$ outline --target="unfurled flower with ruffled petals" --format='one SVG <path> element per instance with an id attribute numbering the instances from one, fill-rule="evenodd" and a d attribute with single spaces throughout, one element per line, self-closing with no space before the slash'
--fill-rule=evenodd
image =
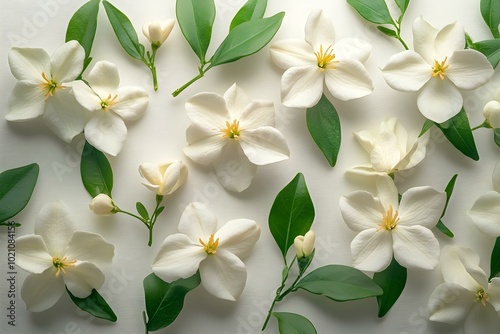
<path id="1" fill-rule="evenodd" d="M 329 91 L 334 97 L 344 101 L 355 99 L 368 95 L 374 90 L 371 78 L 362 63 L 367 59 L 371 51 L 371 45 L 358 38 L 343 39 L 335 43 L 335 30 L 330 17 L 320 10 L 315 10 L 309 14 L 305 29 L 305 41 L 292 39 L 279 41 L 273 44 L 270 49 L 271 58 L 276 65 L 285 70 L 281 80 L 281 88 L 282 102 L 285 106 L 292 107 L 307 108 L 316 105 L 322 96 L 325 84 Z"/>
<path id="2" fill-rule="evenodd" d="M 454 246 L 445 246 L 442 251 L 441 262 L 441 270 L 445 283 L 440 284 L 430 296 L 428 307 L 431 321 L 441 322 L 455 325 L 464 321 L 464 334 L 488 333 L 497 333 L 500 326 L 499 314 L 500 310 L 500 278 L 494 276 L 489 283 L 485 272 L 479 267 L 480 259 L 475 250 Z"/>
<path id="3" fill-rule="evenodd" d="M 398 191 L 392 179 L 388 176 L 378 176 L 377 181 L 377 197 L 365 191 L 356 191 L 340 199 L 340 208 L 344 221 L 351 230 L 359 232 L 351 244 L 351 253 L 353 260 L 353 266 L 361 270 L 378 272 L 386 268 L 394 257 L 398 263 L 409 269 L 432 270 L 438 263 L 440 249 L 438 241 L 430 229 L 437 224 L 442 214 L 446 200 L 446 194 L 426 186 L 412 188 L 403 193 L 399 204 L 398 199 Z"/>
<path id="4" fill-rule="evenodd" d="M 457 22 L 446 26 L 439 31 L 419 16 L 414 22 L 413 27 L 414 47 L 415 51 L 407 50 L 392 56 L 383 70 L 383 74 L 386 81 L 393 89 L 404 91 L 420 91 L 417 100 L 418 109 L 428 119 L 438 123 L 444 122 L 459 113 L 463 104 L 463 98 L 460 89 L 467 90 L 475 89 L 487 83 L 491 78 L 494 72 L 491 65 L 483 54 L 475 50 L 470 49 L 464 50 L 465 44 L 465 37 L 464 30 L 461 24 Z"/>
<path id="5" fill-rule="evenodd" d="M 108 195 L 104 194 L 99 194 L 93 198 L 89 205 L 90 210 L 95 214 L 98 215 L 105 216 L 110 215 L 116 213 L 117 208 L 113 201 Z"/>
<path id="6" fill-rule="evenodd" d="M 186 104 L 187 115 L 192 123 L 185 132 L 188 144 L 184 149 L 184 153 L 195 162 L 205 165 L 213 164 L 218 178 L 223 187 L 229 190 L 240 192 L 248 188 L 256 171 L 256 165 L 265 165 L 281 161 L 289 158 L 289 150 L 283 134 L 274 127 L 275 115 L 273 103 L 261 100 L 250 100 L 235 83 L 226 92 L 223 96 L 213 93 L 199 93 L 188 100 Z"/>
<path id="7" fill-rule="evenodd" d="M 199 270 L 202 284 L 207 291 L 218 298 L 234 301 L 240 296 L 246 283 L 247 272 L 244 264 L 241 259 L 249 254 L 260 236 L 260 228 L 253 220 L 245 219 L 237 219 L 229 221 L 219 229 L 216 216 L 200 203 L 192 203 L 186 207 L 179 224 L 179 233 L 170 235 L 164 240 L 152 265 L 153 272 L 166 282 L 171 282 L 181 278 L 189 278 Z"/>
<path id="8" fill-rule="evenodd" d="M 186 165 L 181 161 L 172 161 L 170 162 L 165 162 L 157 164 L 149 163 L 144 163 L 140 165 L 139 170 L 140 175 L 146 179 L 149 183 L 143 183 L 147 188 L 159 195 L 163 196 L 170 195 L 182 185 L 184 184 L 187 178 L 188 170 Z"/>
<path id="9" fill-rule="evenodd" d="M 148 22 L 143 25 L 142 29 L 143 33 L 150 43 L 159 48 L 168 37 L 174 27 L 175 21 L 174 19 L 168 19 L 170 20 L 159 22 L 160 21 Z"/>
<path id="10" fill-rule="evenodd" d="M 300 259 L 309 256 L 312 252 L 314 248 L 315 238 L 315 234 L 313 230 L 309 230 L 304 236 L 300 235 L 294 238 L 294 245 L 296 252 L 297 258 Z"/>
<path id="11" fill-rule="evenodd" d="M 365 175 L 375 175 L 392 174 L 412 168 L 423 160 L 426 154 L 426 147 L 428 140 L 428 134 L 410 141 L 407 131 L 399 122 L 395 117 L 381 123 L 378 131 L 362 131 L 354 133 L 356 139 L 367 152 L 370 156 L 370 165 L 362 165 L 354 167 L 348 171 L 353 173 Z"/>
<path id="12" fill-rule="evenodd" d="M 38 312 L 45 310 L 53 306 L 64 293 L 66 288 L 75 296 L 79 298 L 84 298 L 90 295 L 93 289 L 98 289 L 103 285 L 105 278 L 103 272 L 97 267 L 110 262 L 114 255 L 114 246 L 106 242 L 100 235 L 77 230 L 77 225 L 71 216 L 69 208 L 62 203 L 56 202 L 44 206 L 38 216 L 35 228 L 35 234 L 22 236 L 16 239 L 16 265 L 31 273 L 26 278 L 21 289 L 21 296 L 29 311 Z"/>
<path id="13" fill-rule="evenodd" d="M 15 78 L 19 80 L 15 86 L 9 98 L 10 113 L 6 115 L 6 120 L 17 122 L 24 121 L 41 116 L 48 127 L 62 140 L 69 142 L 82 131 L 87 120 L 88 112 L 80 106 L 71 92 L 71 82 L 77 78 L 82 71 L 85 55 L 83 47 L 76 41 L 70 41 L 59 47 L 50 57 L 44 49 L 30 48 L 12 48 L 9 53 L 8 58 L 11 71 Z"/>
<path id="14" fill-rule="evenodd" d="M 90 72 L 87 79 L 88 85 L 81 81 L 77 81 L 73 83 L 73 88 L 75 96 L 79 103 L 91 112 L 90 120 L 85 126 L 84 131 L 86 140 L 93 146 L 99 150 L 114 156 L 120 152 L 123 146 L 127 134 L 127 130 L 124 120 L 129 121 L 135 120 L 143 115 L 149 103 L 149 97 L 147 92 L 141 87 L 119 87 L 120 80 L 118 71 L 116 65 L 106 61 L 98 61 Z"/>

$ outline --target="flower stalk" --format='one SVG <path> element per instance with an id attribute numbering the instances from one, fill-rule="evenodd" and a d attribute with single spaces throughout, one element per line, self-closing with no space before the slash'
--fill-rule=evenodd
<path id="1" fill-rule="evenodd" d="M 199 69 L 199 74 L 174 91 L 172 94 L 173 98 L 177 96 L 192 84 L 202 78 L 205 74 L 212 66 L 210 63 L 211 61 L 210 59 L 208 62 L 204 62 L 199 66 L 198 71 Z M 205 68 L 205 67 L 208 63 L 209 66 Z"/>

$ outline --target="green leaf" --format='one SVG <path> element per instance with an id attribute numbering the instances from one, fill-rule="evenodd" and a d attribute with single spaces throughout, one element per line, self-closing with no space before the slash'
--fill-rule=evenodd
<path id="1" fill-rule="evenodd" d="M 146 208 L 145 207 L 141 202 L 137 202 L 136 205 L 136 209 L 140 216 L 145 219 L 147 220 L 149 219 L 149 215 Z"/>
<path id="2" fill-rule="evenodd" d="M 376 284 L 372 279 L 362 272 L 352 267 L 341 265 L 328 265 L 319 268 L 313 271 L 300 280 L 296 287 L 302 289 L 306 290 L 314 294 L 323 295 L 328 298 L 340 302 L 345 301 L 354 300 L 382 295 L 383 291 L 381 287 Z"/>
<path id="3" fill-rule="evenodd" d="M 455 174 L 450 180 L 445 189 L 446 197 L 446 203 L 439 221 L 438 222 L 436 226 L 441 232 L 450 237 L 453 238 L 454 236 L 453 232 L 446 227 L 442 221 L 441 218 L 443 218 L 446 212 L 448 205 L 450 199 L 453 192 L 456 181 L 458 174 Z"/>
<path id="4" fill-rule="evenodd" d="M 80 168 L 82 181 L 87 192 L 93 197 L 94 197 L 102 193 L 112 197 L 111 193 L 113 185 L 113 174 L 111 166 L 108 160 L 104 154 L 86 142 L 82 154 Z"/>
<path id="5" fill-rule="evenodd" d="M 384 0 L 347 0 L 347 3 L 353 7 L 360 15 L 368 21 L 377 24 L 389 24 L 394 25 L 394 22 L 392 18 L 388 8 Z"/>
<path id="6" fill-rule="evenodd" d="M 421 131 L 418 137 L 420 137 L 424 135 L 428 130 L 433 127 L 435 123 L 432 121 L 428 119 L 426 119 L 424 123 Z"/>
<path id="7" fill-rule="evenodd" d="M 98 293 L 96 289 L 93 289 L 91 293 L 88 297 L 83 298 L 79 298 L 75 296 L 66 288 L 67 291 L 71 299 L 79 308 L 95 317 L 111 321 L 116 323 L 117 317 L 114 312 L 102 296 Z"/>
<path id="8" fill-rule="evenodd" d="M 474 49 L 475 49 L 484 54 L 495 69 L 500 61 L 500 36 L 499 39 L 494 39 L 481 41 L 474 43 Z"/>
<path id="9" fill-rule="evenodd" d="M 147 327 L 147 331 L 156 331 L 170 325 L 176 318 L 182 310 L 186 294 L 198 286 L 201 281 L 199 272 L 187 279 L 180 279 L 170 283 L 165 282 L 159 278 L 153 273 L 146 277 L 143 282 L 145 294 L 146 311 L 148 316 Z"/>
<path id="10" fill-rule="evenodd" d="M 397 38 L 397 32 L 392 29 L 387 28 L 383 26 L 377 26 L 377 29 L 386 35 L 390 37 Z"/>
<path id="11" fill-rule="evenodd" d="M 264 16 L 267 5 L 267 0 L 248 0 L 241 8 L 236 14 L 231 22 L 230 27 L 230 31 L 234 29 L 234 28 L 242 23 L 255 19 L 260 19 Z"/>
<path id="12" fill-rule="evenodd" d="M 409 4 L 410 0 L 395 0 L 396 3 L 403 15 L 405 13 Z"/>
<path id="13" fill-rule="evenodd" d="M 468 157 L 476 161 L 479 160 L 479 155 L 477 150 L 472 132 L 467 115 L 463 107 L 460 112 L 455 116 L 448 120 L 442 123 L 435 123 L 449 141 L 454 146 L 461 152 Z"/>
<path id="14" fill-rule="evenodd" d="M 212 29 L 216 14 L 216 9 L 214 0 L 177 0 L 176 5 L 176 14 L 178 23 L 182 33 L 202 64 L 206 63 L 206 53 L 210 43 L 212 34 Z"/>
<path id="15" fill-rule="evenodd" d="M 269 18 L 256 19 L 242 23 L 231 30 L 214 54 L 211 61 L 211 66 L 216 66 L 227 63 L 233 62 L 241 58 L 249 56 L 257 52 L 269 43 L 280 28 L 285 13 L 281 12 Z"/>
<path id="16" fill-rule="evenodd" d="M 35 163 L 7 170 L 1 173 L 0 174 L 0 222 L 3 222 L 13 217 L 25 208 L 31 197 L 39 175 L 39 165 Z"/>
<path id="17" fill-rule="evenodd" d="M 97 19 L 99 10 L 100 0 L 90 0 L 78 9 L 74 14 L 70 20 L 67 28 L 65 40 L 67 42 L 71 40 L 75 40 L 78 41 L 85 51 L 85 56 L 87 60 L 90 56 L 97 27 Z"/>
<path id="18" fill-rule="evenodd" d="M 500 128 L 496 128 L 498 129 L 494 129 L 493 134 L 494 132 L 494 140 L 498 147 L 499 146 L 500 148 Z"/>
<path id="19" fill-rule="evenodd" d="M 320 100 L 315 106 L 307 109 L 306 113 L 307 127 L 313 139 L 328 161 L 331 167 L 335 166 L 339 152 L 341 143 L 341 127 L 339 117 L 335 108 L 331 102 L 323 94 Z"/>
<path id="20" fill-rule="evenodd" d="M 490 29 L 492 33 L 495 38 L 500 38 L 499 26 L 500 22 L 500 0 L 481 0 L 480 5 L 481 13 L 484 20 Z"/>
<path id="21" fill-rule="evenodd" d="M 128 17 L 117 8 L 110 3 L 108 1 L 104 0 L 103 3 L 106 13 L 114 31 L 117 38 L 123 49 L 132 57 L 139 60 L 143 60 L 144 58 L 145 47 L 141 44 L 139 42 L 137 34 L 133 26 Z"/>
<path id="22" fill-rule="evenodd" d="M 383 289 L 383 294 L 377 297 L 378 306 L 379 308 L 378 317 L 384 317 L 398 299 L 404 289 L 407 279 L 407 269 L 401 265 L 393 258 L 389 266 L 383 271 L 374 273 L 373 277 L 373 281 L 379 285 Z"/>
<path id="23" fill-rule="evenodd" d="M 296 236 L 305 234 L 310 228 L 314 219 L 315 213 L 313 203 L 308 191 L 303 174 L 298 173 L 291 182 L 284 187 L 277 195 L 270 211 L 269 218 L 269 228 L 277 244 L 281 251 L 286 264 L 286 255 L 288 250 L 292 245 Z"/>
<path id="24" fill-rule="evenodd" d="M 490 265 L 490 275 L 489 280 L 491 281 L 492 278 L 496 277 L 500 277 L 500 238 L 499 236 L 496 240 L 494 247 L 491 254 Z"/>
<path id="25" fill-rule="evenodd" d="M 317 332 L 315 328 L 311 322 L 306 318 L 298 314 L 285 312 L 273 312 L 272 314 L 278 321 L 279 334 L 316 334 Z"/>

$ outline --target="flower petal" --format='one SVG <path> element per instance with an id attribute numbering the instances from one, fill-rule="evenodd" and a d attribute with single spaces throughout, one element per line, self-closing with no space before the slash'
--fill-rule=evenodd
<path id="1" fill-rule="evenodd" d="M 275 111 L 273 102 L 269 101 L 258 100 L 254 100 L 245 106 L 245 107 L 239 119 L 241 128 L 246 129 L 252 129 L 257 128 L 263 126 L 275 126 Z"/>
<path id="2" fill-rule="evenodd" d="M 62 274 L 64 282 L 68 290 L 75 296 L 79 298 L 84 298 L 89 296 L 93 289 L 97 289 L 101 288 L 105 281 L 105 277 L 102 271 L 94 264 L 89 262 L 83 261 L 82 262 L 78 261 L 74 267 L 66 268 L 64 273 Z"/>
<path id="3" fill-rule="evenodd" d="M 351 244 L 351 252 L 353 260 L 353 267 L 361 270 L 375 272 L 381 271 L 389 265 L 393 256 L 392 241 L 391 232 L 384 230 L 377 231 L 374 227 L 360 232 L 353 240 Z"/>
<path id="4" fill-rule="evenodd" d="M 16 265 L 31 273 L 39 274 L 51 267 L 53 264 L 52 256 L 50 255 L 42 237 L 38 235 L 25 235 L 16 239 Z"/>
<path id="5" fill-rule="evenodd" d="M 387 174 L 376 171 L 371 165 L 360 165 L 352 167 L 345 172 L 350 173 L 357 175 L 369 176 L 380 175 L 387 175 Z"/>
<path id="6" fill-rule="evenodd" d="M 62 277 L 56 278 L 55 275 L 56 271 L 55 267 L 51 267 L 40 274 L 31 274 L 26 277 L 21 288 L 21 296 L 26 305 L 27 310 L 31 312 L 40 312 L 51 308 L 61 297 L 65 291 L 64 283 Z"/>
<path id="7" fill-rule="evenodd" d="M 250 102 L 249 98 L 241 88 L 234 83 L 225 93 L 223 97 L 225 101 L 227 109 L 230 115 L 231 120 L 235 119 L 240 120 L 241 115 L 244 109 Z"/>
<path id="8" fill-rule="evenodd" d="M 457 21 L 444 27 L 437 33 L 434 46 L 437 53 L 436 57 L 437 55 L 441 59 L 448 57 L 458 50 L 463 50 L 465 45 L 465 32 L 463 27 L 461 23 Z"/>
<path id="9" fill-rule="evenodd" d="M 467 213 L 475 225 L 481 232 L 494 237 L 500 236 L 500 193 L 494 191 L 490 191 L 479 197 L 474 203 L 471 209 L 467 211 Z"/>
<path id="10" fill-rule="evenodd" d="M 159 164 L 155 164 L 147 162 L 146 163 L 142 163 L 139 168 L 139 172 L 141 176 L 147 180 L 151 185 L 159 185 L 163 183 L 163 176 L 158 165 Z M 146 185 L 147 187 L 147 184 L 143 184 Z"/>
<path id="11" fill-rule="evenodd" d="M 85 52 L 82 46 L 75 40 L 71 40 L 55 50 L 51 57 L 51 74 L 53 79 L 59 84 L 72 81 L 80 75 L 83 69 L 85 57 Z"/>
<path id="12" fill-rule="evenodd" d="M 122 119 L 112 111 L 95 111 L 85 127 L 84 131 L 86 140 L 93 146 L 103 152 L 115 156 L 120 152 L 126 139 L 127 133 L 127 129 Z"/>
<path id="13" fill-rule="evenodd" d="M 440 249 L 438 240 L 430 230 L 422 226 L 406 226 L 399 224 L 392 231 L 394 246 L 394 256 L 398 263 L 409 269 L 422 270 L 431 270 L 435 268 L 439 262 Z"/>
<path id="14" fill-rule="evenodd" d="M 367 60 L 370 54 L 372 49 L 372 45 L 362 39 L 358 38 L 344 38 L 337 42 L 333 47 L 335 53 L 336 59 L 341 61 L 347 59 L 356 60 L 363 63 Z"/>
<path id="15" fill-rule="evenodd" d="M 412 26 L 414 50 L 423 57 L 423 58 L 428 64 L 432 65 L 434 60 L 437 55 L 437 51 L 435 49 L 435 40 L 439 30 L 431 25 L 420 16 L 414 20 L 413 27 Z"/>
<path id="16" fill-rule="evenodd" d="M 402 170 L 409 169 L 415 166 L 421 162 L 425 158 L 426 154 L 426 147 L 430 137 L 428 133 L 427 133 L 422 136 L 417 138 L 413 145 L 406 154 L 394 168 L 396 170 Z"/>
<path id="17" fill-rule="evenodd" d="M 80 105 L 89 111 L 95 111 L 103 109 L 101 105 L 102 101 L 101 98 L 84 82 L 82 80 L 78 80 L 71 83 L 72 89 L 73 89 L 73 93 L 76 99 Z"/>
<path id="18" fill-rule="evenodd" d="M 335 69 L 325 69 L 325 82 L 328 89 L 333 96 L 343 101 L 346 101 L 363 97 L 372 93 L 373 89 L 373 84 L 369 74 L 365 68 L 359 61 L 348 59 L 344 59 L 338 63 Z"/>
<path id="19" fill-rule="evenodd" d="M 93 233 L 82 231 L 75 231 L 72 236 L 68 244 L 68 247 L 65 256 L 72 260 L 85 261 L 90 262 L 98 266 L 111 263 L 114 255 L 114 246 L 103 239 L 100 235 Z"/>
<path id="20" fill-rule="evenodd" d="M 475 293 L 480 289 L 486 288 L 487 282 L 487 278 L 485 273 L 479 266 L 480 260 L 478 254 L 471 249 L 448 245 L 443 247 L 441 259 L 441 269 L 444 281 L 459 284 L 466 289 L 474 293 Z"/>
<path id="21" fill-rule="evenodd" d="M 235 140 L 227 140 L 229 141 L 223 149 L 219 158 L 215 161 L 213 163 L 218 180 L 224 188 L 231 191 L 240 192 L 248 188 L 249 187 L 256 172 L 257 168 L 256 164 L 251 163 L 243 151 L 240 145 Z"/>
<path id="22" fill-rule="evenodd" d="M 117 100 L 116 104 L 112 105 L 111 109 L 125 120 L 130 121 L 136 120 L 144 114 L 148 106 L 149 102 L 149 96 L 146 90 L 142 88 L 138 87 L 122 87 L 117 90 Z"/>
<path id="23" fill-rule="evenodd" d="M 495 191 L 500 192 L 500 159 L 495 165 L 492 175 L 492 179 L 493 187 Z"/>
<path id="24" fill-rule="evenodd" d="M 383 208 L 384 215 L 390 208 L 392 206 L 393 209 L 397 209 L 399 206 L 399 198 L 398 191 L 393 179 L 386 174 L 385 175 L 379 176 L 376 179 L 377 196 L 380 201 Z"/>
<path id="25" fill-rule="evenodd" d="M 5 118 L 9 121 L 23 121 L 35 118 L 43 114 L 46 106 L 45 95 L 43 91 L 35 84 L 30 83 L 27 81 L 18 81 L 15 86 L 9 97 L 9 105 L 10 111 Z"/>
<path id="26" fill-rule="evenodd" d="M 433 228 L 439 220 L 443 212 L 446 201 L 446 193 L 439 191 L 427 186 L 415 187 L 410 189 L 403 193 L 399 207 L 400 224 L 404 224 L 406 226 L 411 226 L 418 225 L 423 226 L 429 229 Z"/>
<path id="27" fill-rule="evenodd" d="M 306 41 L 289 39 L 287 40 L 283 40 L 273 43 L 270 48 L 270 56 L 272 61 L 279 67 L 286 70 L 292 67 L 298 67 L 316 65 L 317 63 L 317 59 L 314 53 L 314 49 Z"/>
<path id="28" fill-rule="evenodd" d="M 388 85 L 395 90 L 404 91 L 417 91 L 422 88 L 427 81 L 432 77 L 432 67 L 416 52 L 410 50 L 401 52 L 390 57 L 388 62 L 382 70 L 384 78 Z"/>
<path id="29" fill-rule="evenodd" d="M 283 75 L 281 81 L 281 92 L 282 102 L 286 107 L 308 108 L 317 104 L 320 99 L 323 92 L 324 75 L 320 68 L 315 64 L 301 67 L 293 67 L 287 70 Z"/>
<path id="30" fill-rule="evenodd" d="M 352 231 L 362 231 L 368 229 L 377 228 L 382 221 L 383 212 L 385 212 L 383 207 L 379 200 L 373 197 L 373 195 L 365 191 L 356 191 L 348 195 L 341 197 L 339 203 L 340 210 L 345 223 Z"/>
<path id="31" fill-rule="evenodd" d="M 449 66 L 445 73 L 452 82 L 459 88 L 467 90 L 475 89 L 489 82 L 494 73 L 492 66 L 484 55 L 478 51 L 474 50 L 461 50 L 453 53 L 448 62 Z"/>
<path id="32" fill-rule="evenodd" d="M 242 149 L 247 157 L 253 164 L 260 165 L 265 165 L 285 160 L 289 158 L 290 152 L 284 135 L 279 131 L 273 127 L 269 126 L 263 126 L 256 129 L 247 129 L 242 135 L 239 140 Z"/>
<path id="33" fill-rule="evenodd" d="M 215 233 L 214 238 L 220 240 L 217 250 L 222 250 L 230 252 L 242 259 L 250 254 L 260 236 L 261 232 L 259 225 L 257 225 L 255 221 L 248 219 L 236 219 L 227 222 Z"/>
<path id="34" fill-rule="evenodd" d="M 187 100 L 185 107 L 188 117 L 194 125 L 220 133 L 220 130 L 225 127 L 227 121 L 232 121 L 226 106 L 226 102 L 223 97 L 215 93 L 203 92 L 204 93 L 199 93 Z"/>
<path id="35" fill-rule="evenodd" d="M 13 75 L 16 79 L 26 81 L 32 84 L 39 84 L 45 82 L 41 74 L 44 73 L 48 76 L 50 76 L 50 57 L 43 49 L 35 48 L 20 48 L 14 47 L 9 51 L 8 58 L 10 69 Z"/>
<path id="36" fill-rule="evenodd" d="M 192 124 L 186 129 L 186 138 L 188 145 L 184 149 L 184 154 L 194 161 L 203 165 L 207 165 L 217 160 L 219 157 L 223 148 L 228 142 L 222 138 L 222 133 L 211 130 Z"/>
<path id="37" fill-rule="evenodd" d="M 401 156 L 400 157 L 399 143 L 397 139 L 395 134 L 390 131 L 386 130 L 380 132 L 378 137 L 377 142 L 370 154 L 370 160 L 372 165 L 375 170 L 390 173 L 394 170 L 393 169 L 400 160 Z"/>
<path id="38" fill-rule="evenodd" d="M 193 244 L 200 244 L 199 241 L 200 237 L 204 241 L 208 240 L 210 236 L 216 232 L 218 223 L 217 218 L 204 204 L 197 202 L 193 202 L 186 207 L 182 214 L 178 228 L 180 232 L 188 236 Z"/>
<path id="39" fill-rule="evenodd" d="M 458 284 L 454 283 L 443 283 L 438 286 L 431 295 L 429 299 L 428 308 L 430 316 L 429 319 L 432 321 L 441 322 L 451 324 L 457 324 L 464 320 L 474 303 L 475 295 Z"/>
<path id="40" fill-rule="evenodd" d="M 308 17 L 305 28 L 305 38 L 306 42 L 312 46 L 317 52 L 322 44 L 325 49 L 326 48 L 334 44 L 335 36 L 335 29 L 331 18 L 322 10 L 317 9 L 311 11 Z"/>
<path id="41" fill-rule="evenodd" d="M 119 87 L 120 79 L 117 66 L 111 62 L 105 61 L 98 61 L 89 73 L 87 81 L 92 89 L 101 99 L 105 99 L 109 97 L 113 97 Z"/>
<path id="42" fill-rule="evenodd" d="M 498 311 L 496 312 L 500 311 L 500 278 L 496 277 L 495 277 L 493 278 L 492 278 L 488 286 L 487 292 L 489 296 L 489 303 Z"/>
<path id="43" fill-rule="evenodd" d="M 483 306 L 481 303 L 477 302 L 472 305 L 472 306 L 465 320 L 464 325 L 464 334 L 477 334 L 479 328 L 481 334 L 497 334 L 500 327 L 500 319 L 498 314 L 492 306 L 491 304 L 487 303 Z"/>
<path id="44" fill-rule="evenodd" d="M 354 132 L 353 134 L 355 138 L 358 142 L 365 150 L 366 152 L 370 153 L 375 145 L 376 140 L 377 136 L 371 131 L 361 130 L 363 131 Z"/>
<path id="45" fill-rule="evenodd" d="M 459 113 L 462 107 L 463 102 L 463 98 L 460 92 L 449 79 L 445 77 L 443 81 L 438 77 L 433 77 L 424 85 L 417 99 L 417 104 L 421 113 L 428 119 L 438 123 L 443 123 Z"/>

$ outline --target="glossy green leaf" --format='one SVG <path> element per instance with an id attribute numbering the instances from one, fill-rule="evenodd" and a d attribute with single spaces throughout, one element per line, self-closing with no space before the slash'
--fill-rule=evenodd
<path id="1" fill-rule="evenodd" d="M 354 300 L 382 295 L 383 291 L 381 287 L 376 284 L 372 279 L 362 272 L 352 267 L 341 265 L 326 265 L 311 272 L 300 280 L 296 287 L 302 289 L 306 290 L 314 294 L 322 295 L 330 299 L 341 302 L 344 301 Z"/>
<path id="2" fill-rule="evenodd" d="M 460 112 L 455 116 L 448 120 L 442 123 L 435 123 L 452 145 L 465 155 L 470 158 L 476 161 L 479 160 L 479 155 L 476 147 L 475 142 L 469 122 L 467 115 L 463 107 Z"/>
<path id="3" fill-rule="evenodd" d="M 136 209 L 140 216 L 145 219 L 147 220 L 149 219 L 149 215 L 146 208 L 145 207 L 141 202 L 137 202 L 136 205 Z"/>
<path id="4" fill-rule="evenodd" d="M 377 29 L 386 35 L 393 38 L 397 38 L 397 32 L 395 30 L 387 28 L 383 26 L 377 26 Z"/>
<path id="5" fill-rule="evenodd" d="M 212 33 L 212 29 L 216 14 L 216 9 L 214 0 L 177 0 L 176 5 L 176 14 L 178 23 L 182 33 L 202 64 L 206 63 L 206 55 L 211 39 Z"/>
<path id="6" fill-rule="evenodd" d="M 257 52 L 269 43 L 280 28 L 285 13 L 281 12 L 269 18 L 256 19 L 242 23 L 229 32 L 227 36 L 215 52 L 211 61 L 211 66 L 216 66 L 227 63 L 233 62 L 241 58 L 249 56 Z"/>
<path id="7" fill-rule="evenodd" d="M 420 137 L 422 136 L 436 124 L 434 122 L 428 119 L 426 119 L 424 123 L 421 131 L 418 137 Z"/>
<path id="8" fill-rule="evenodd" d="M 39 175 L 39 165 L 35 163 L 7 170 L 1 173 L 0 174 L 0 222 L 3 222 L 13 217 L 25 208 L 31 197 Z"/>
<path id="9" fill-rule="evenodd" d="M 308 191 L 304 177 L 301 173 L 298 173 L 293 180 L 282 189 L 278 194 L 271 208 L 269 216 L 269 228 L 285 260 L 288 249 L 293 245 L 295 237 L 299 235 L 304 235 L 310 228 L 314 219 L 315 213 L 313 203 Z"/>
<path id="10" fill-rule="evenodd" d="M 66 288 L 67 291 L 71 299 L 79 308 L 95 317 L 111 321 L 116 323 L 117 317 L 114 312 L 108 304 L 95 288 L 88 297 L 83 298 L 79 298 L 75 296 Z"/>
<path id="11" fill-rule="evenodd" d="M 241 8 L 236 14 L 231 22 L 230 27 L 230 31 L 234 29 L 234 28 L 242 23 L 255 19 L 260 19 L 264 16 L 267 5 L 267 0 L 248 0 Z"/>
<path id="12" fill-rule="evenodd" d="M 313 139 L 328 161 L 331 167 L 335 166 L 339 152 L 341 143 L 341 126 L 338 114 L 332 103 L 323 94 L 320 100 L 315 106 L 307 109 L 306 114 L 307 127 Z"/>
<path id="13" fill-rule="evenodd" d="M 441 232 L 448 236 L 452 238 L 454 237 L 454 235 L 452 231 L 448 229 L 442 221 L 441 218 L 443 218 L 446 212 L 451 196 L 452 195 L 458 174 L 455 174 L 450 180 L 445 189 L 446 197 L 446 203 L 439 221 L 438 222 L 436 226 Z"/>
<path id="14" fill-rule="evenodd" d="M 500 238 L 499 236 L 496 240 L 495 244 L 492 251 L 490 261 L 490 275 L 489 280 L 490 280 L 495 277 L 500 277 Z"/>
<path id="15" fill-rule="evenodd" d="M 484 20 L 490 29 L 492 33 L 495 38 L 500 38 L 499 23 L 500 25 L 500 0 L 481 0 L 480 5 L 481 13 Z"/>
<path id="16" fill-rule="evenodd" d="M 100 0 L 90 0 L 78 9 L 74 14 L 70 20 L 67 28 L 65 41 L 75 40 L 78 41 L 85 51 L 85 56 L 87 60 L 90 56 L 97 27 L 97 19 L 99 11 Z"/>
<path id="17" fill-rule="evenodd" d="M 383 291 L 383 295 L 377 296 L 378 308 L 379 308 L 378 317 L 384 317 L 398 299 L 405 287 L 407 279 L 407 269 L 400 265 L 393 257 L 393 259 L 389 266 L 383 271 L 374 273 L 373 277 L 373 281 L 379 285 Z"/>
<path id="18" fill-rule="evenodd" d="M 392 18 L 386 3 L 385 4 L 385 0 L 347 0 L 347 3 L 353 7 L 360 15 L 368 21 L 377 24 L 395 24 Z"/>
<path id="19" fill-rule="evenodd" d="M 282 334 L 316 334 L 317 332 L 315 328 L 311 322 L 306 318 L 298 314 L 285 312 L 273 312 L 272 315 L 277 318 L 279 333 Z"/>
<path id="20" fill-rule="evenodd" d="M 496 39 L 486 40 L 474 43 L 474 49 L 475 49 L 484 54 L 495 69 L 500 61 L 500 38 Z"/>
<path id="21" fill-rule="evenodd" d="M 494 129 L 493 134 L 494 132 L 494 140 L 496 144 L 496 145 L 500 147 L 500 129 Z"/>
<path id="22" fill-rule="evenodd" d="M 410 1 L 411 0 L 395 0 L 396 3 L 403 15 L 405 13 Z"/>
<path id="23" fill-rule="evenodd" d="M 145 299 L 147 318 L 147 331 L 156 331 L 170 325 L 181 312 L 184 304 L 184 299 L 187 293 L 197 287 L 201 281 L 199 272 L 187 279 L 180 279 L 170 283 L 165 282 L 159 278 L 153 273 L 146 277 L 143 282 L 145 294 Z"/>
<path id="24" fill-rule="evenodd" d="M 101 193 L 106 194 L 111 197 L 111 193 L 113 185 L 113 174 L 111 166 L 108 160 L 104 154 L 86 142 L 82 154 L 80 166 L 81 177 L 85 188 L 90 195 L 94 197 Z"/>
<path id="25" fill-rule="evenodd" d="M 139 60 L 143 60 L 144 58 L 145 47 L 141 44 L 139 42 L 137 34 L 132 24 L 127 16 L 109 2 L 104 0 L 103 3 L 106 13 L 114 31 L 117 38 L 123 49 L 132 57 Z"/>

